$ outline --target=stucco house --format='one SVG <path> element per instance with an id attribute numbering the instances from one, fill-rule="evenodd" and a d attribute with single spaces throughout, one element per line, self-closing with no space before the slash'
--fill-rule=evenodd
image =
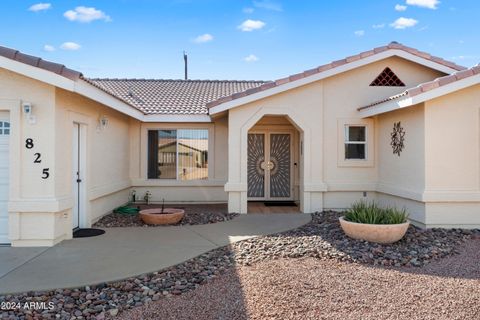
<path id="1" fill-rule="evenodd" d="M 468 69 L 421 51 L 393 42 L 389 44 L 275 81 L 250 81 L 91 79 L 71 69 L 0 46 L 0 243 L 9 243 L 14 246 L 51 246 L 72 236 L 72 229 L 89 226 L 116 207 L 126 203 L 133 188 L 140 197 L 148 190 L 153 200 L 173 203 L 227 202 L 229 212 L 249 213 L 249 201 L 296 201 L 301 212 L 307 213 L 329 209 L 343 209 L 360 199 L 375 200 L 384 205 L 406 207 L 414 224 L 424 227 L 480 227 L 480 66 Z"/>

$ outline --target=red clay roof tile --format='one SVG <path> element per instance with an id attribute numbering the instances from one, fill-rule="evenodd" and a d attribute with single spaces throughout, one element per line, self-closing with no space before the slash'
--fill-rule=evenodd
<path id="1" fill-rule="evenodd" d="M 454 75 L 447 75 L 449 76 L 442 77 L 438 79 L 439 86 L 442 86 L 448 84 L 457 80 L 456 76 Z"/>
<path id="2" fill-rule="evenodd" d="M 74 70 L 69 69 L 62 65 L 44 60 L 38 57 L 25 54 L 13 49 L 8 48 L 0 46 L 0 56 L 10 59 L 49 71 L 70 79 L 74 81 L 83 77 L 82 73 Z"/>
<path id="3" fill-rule="evenodd" d="M 458 72 L 455 73 L 456 78 L 459 80 L 472 76 L 474 74 L 473 70 L 469 69 L 465 70 Z"/>
<path id="4" fill-rule="evenodd" d="M 422 92 L 424 92 L 429 91 L 438 87 L 439 87 L 439 82 L 437 81 L 433 81 L 425 83 L 420 86 Z"/>

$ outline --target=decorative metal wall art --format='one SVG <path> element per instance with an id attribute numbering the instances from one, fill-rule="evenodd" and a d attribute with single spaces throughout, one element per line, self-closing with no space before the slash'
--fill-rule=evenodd
<path id="1" fill-rule="evenodd" d="M 398 154 L 396 155 L 400 156 L 400 154 L 404 148 L 405 132 L 402 126 L 400 121 L 395 123 L 394 122 L 393 132 L 392 130 L 391 137 L 391 145 L 393 150 L 393 154 Z"/>

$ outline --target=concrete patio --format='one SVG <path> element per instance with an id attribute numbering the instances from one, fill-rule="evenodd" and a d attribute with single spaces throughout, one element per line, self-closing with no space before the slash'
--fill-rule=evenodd
<path id="1" fill-rule="evenodd" d="M 122 279 L 159 270 L 182 262 L 216 248 L 249 238 L 276 233 L 299 227 L 309 222 L 312 217 L 308 214 L 250 214 L 239 216 L 230 221 L 213 224 L 190 226 L 178 226 L 151 228 L 109 228 L 104 235 L 90 238 L 83 238 L 64 241 L 55 247 L 47 248 L 22 248 L 0 247 L 0 294 L 77 287 Z"/>

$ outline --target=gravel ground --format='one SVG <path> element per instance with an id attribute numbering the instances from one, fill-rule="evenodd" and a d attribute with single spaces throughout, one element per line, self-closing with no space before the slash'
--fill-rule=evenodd
<path id="1" fill-rule="evenodd" d="M 185 211 L 185 217 L 176 225 L 193 225 L 208 224 L 227 221 L 232 219 L 239 214 L 233 213 L 228 213 L 227 206 L 226 204 L 198 204 L 200 205 L 195 205 L 167 206 L 186 210 Z M 138 215 L 127 215 L 116 213 L 112 213 L 103 217 L 92 226 L 98 228 L 121 227 L 159 227 L 155 225 L 148 225 L 143 222 Z M 161 205 L 155 204 L 147 205 L 141 204 L 143 205 L 136 205 L 140 210 L 156 208 L 161 208 Z"/>
<path id="2" fill-rule="evenodd" d="M 450 256 L 459 252 L 459 248 L 471 239 L 480 239 L 479 231 L 431 229 L 423 231 L 412 226 L 404 239 L 392 245 L 380 245 L 351 239 L 345 236 L 340 228 L 337 213 L 327 212 L 314 214 L 310 223 L 297 229 L 276 235 L 260 237 L 239 242 L 227 247 L 216 249 L 180 264 L 151 274 L 134 277 L 125 280 L 74 289 L 62 289 L 46 292 L 34 292 L 0 297 L 0 301 L 17 302 L 21 303 L 46 301 L 54 304 L 54 310 L 35 311 L 22 309 L 8 312 L 0 310 L 0 319 L 9 318 L 15 319 L 30 315 L 54 319 L 102 319 L 122 313 L 129 309 L 134 308 L 141 311 L 146 304 L 170 300 L 166 298 L 182 295 L 186 297 L 212 295 L 222 292 L 216 299 L 220 299 L 215 307 L 198 311 L 212 315 L 214 319 L 234 319 L 242 315 L 240 303 L 244 305 L 247 314 L 250 298 L 266 308 L 270 305 L 289 304 L 291 299 L 280 295 L 291 286 L 291 291 L 302 285 L 288 280 L 294 275 L 300 279 L 307 279 L 305 283 L 317 281 L 319 285 L 325 276 L 336 270 L 343 270 L 340 275 L 352 276 L 357 272 L 363 276 L 363 281 L 352 279 L 352 286 L 360 283 L 376 292 L 380 283 L 388 287 L 401 284 L 405 280 L 405 295 L 420 290 L 430 290 L 430 284 L 424 287 L 422 273 L 430 267 L 429 262 L 441 264 L 431 270 L 453 277 L 464 271 L 464 278 L 472 277 L 478 281 L 479 245 L 476 241 L 476 252 L 439 260 L 439 258 Z M 362 294 L 369 298 L 363 301 L 363 312 L 376 309 L 368 304 L 374 297 L 354 287 L 327 284 L 320 292 L 313 286 L 312 294 L 324 294 L 334 306 L 335 298 L 341 307 L 344 300 L 362 298 Z M 271 294 L 281 300 L 271 304 L 270 300 L 262 301 L 261 288 L 257 296 L 247 290 L 249 281 L 254 281 L 257 271 L 259 279 L 263 269 L 267 270 L 265 277 L 274 277 L 272 281 L 265 278 L 264 289 L 279 286 L 283 290 Z M 211 280 L 220 277 L 226 282 L 213 289 L 206 289 L 201 285 L 215 286 Z M 313 316 L 316 311 L 305 305 L 300 311 L 307 317 Z M 286 317 L 295 317 L 295 311 L 300 305 L 287 307 Z M 434 299 L 431 293 L 422 293 L 420 297 L 427 303 Z M 346 299 L 333 296 L 336 289 L 346 291 Z M 235 297 L 242 292 L 249 295 L 245 303 Z M 388 302 L 404 305 L 412 304 L 392 299 Z M 443 297 L 444 291 L 435 289 L 435 296 Z M 478 294 L 465 283 L 465 290 Z M 194 311 L 182 313 L 187 319 Z M 462 262 L 460 272 L 455 258 Z M 202 308 L 208 301 L 192 307 Z M 260 318 L 271 317 L 266 313 L 261 313 Z M 302 293 L 307 301 L 310 294 Z M 440 284 L 432 282 L 432 289 Z M 392 270 L 401 266 L 403 271 Z M 214 290 L 206 294 L 201 290 Z M 263 312 L 276 312 L 274 308 Z M 378 266 L 386 266 L 391 269 L 382 269 Z M 183 310 L 184 306 L 177 306 L 178 310 Z M 366 280 L 375 279 L 371 284 Z M 241 277 L 244 271 L 245 281 Z M 341 308 L 334 312 L 343 312 Z M 234 281 L 235 276 L 241 280 Z M 380 278 L 374 279 L 378 273 Z M 295 294 L 294 299 L 300 299 Z M 445 292 L 452 290 L 445 288 Z"/>
<path id="3" fill-rule="evenodd" d="M 322 259 L 332 259 L 376 265 L 391 266 L 422 266 L 433 260 L 456 253 L 459 246 L 471 237 L 480 235 L 480 230 L 450 229 L 429 229 L 425 230 L 410 226 L 405 236 L 402 240 L 390 245 L 383 245 L 351 239 L 344 234 L 338 221 L 340 214 L 335 212 L 326 212 L 318 214 L 314 214 L 310 223 L 297 229 L 285 232 L 281 234 L 251 239 L 233 244 L 235 250 L 237 263 L 247 265 L 266 260 L 282 258 L 289 258 L 310 257 Z"/>
<path id="4" fill-rule="evenodd" d="M 136 308 L 122 313 L 118 319 L 300 319 L 471 319 L 480 319 L 480 240 L 470 240 L 461 250 L 460 254 L 442 259 L 420 268 L 387 268 L 340 262 L 336 260 L 320 260 L 311 258 L 285 259 L 266 261 L 250 266 L 242 266 L 231 270 L 211 282 L 183 295 L 164 299 L 140 308 Z"/>

